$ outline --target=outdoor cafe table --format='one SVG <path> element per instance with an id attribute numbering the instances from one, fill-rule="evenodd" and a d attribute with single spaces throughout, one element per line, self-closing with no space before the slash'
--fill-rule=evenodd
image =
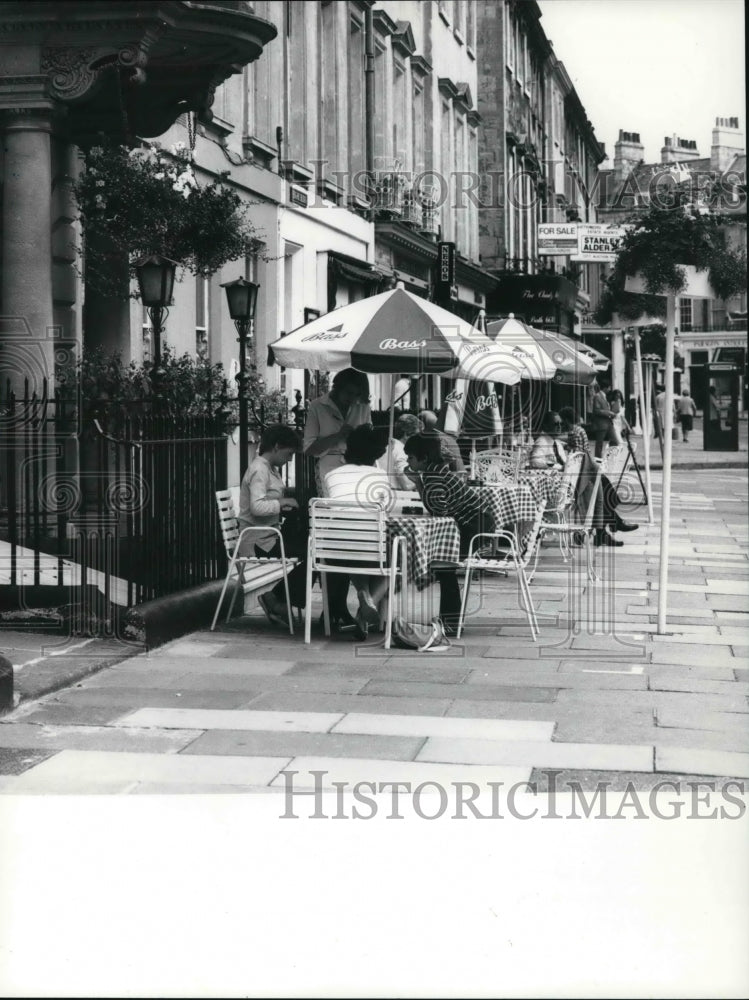
<path id="1" fill-rule="evenodd" d="M 428 585 L 430 578 L 430 566 L 433 562 L 446 563 L 458 563 L 460 556 L 460 534 L 455 520 L 450 517 L 422 515 L 388 515 L 387 520 L 388 546 L 396 535 L 406 539 L 407 580 L 421 590 Z"/>
<path id="2" fill-rule="evenodd" d="M 562 484 L 562 469 L 524 469 L 519 473 L 519 482 L 530 487 L 537 503 L 545 500 L 548 506 L 556 506 Z"/>

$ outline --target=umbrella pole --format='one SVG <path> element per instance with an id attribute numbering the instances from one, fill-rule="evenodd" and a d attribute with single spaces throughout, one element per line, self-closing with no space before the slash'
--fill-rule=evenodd
<path id="1" fill-rule="evenodd" d="M 639 329 L 634 327 L 634 340 L 637 370 L 639 405 L 642 427 L 643 454 L 645 469 L 645 478 L 648 512 L 648 524 L 654 524 L 650 470 L 650 447 L 649 424 L 646 403 L 646 396 L 643 378 L 643 372 L 641 352 L 640 334 Z"/>
<path id="2" fill-rule="evenodd" d="M 669 553 L 672 443 L 673 413 L 674 401 L 673 397 L 674 351 L 676 302 L 674 294 L 668 294 L 667 299 L 667 312 L 665 386 L 665 402 L 663 418 L 663 457 L 659 579 L 657 633 L 663 635 L 666 629 L 667 600 L 668 596 L 668 573 Z"/>
<path id="3" fill-rule="evenodd" d="M 390 482 L 393 471 L 393 452 L 392 445 L 394 430 L 394 417 L 395 397 L 396 375 L 394 372 L 391 376 L 389 416 L 389 426 L 387 448 L 387 473 L 388 479 Z"/>

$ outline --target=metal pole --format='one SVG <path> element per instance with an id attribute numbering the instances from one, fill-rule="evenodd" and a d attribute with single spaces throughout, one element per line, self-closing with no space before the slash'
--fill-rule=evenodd
<path id="1" fill-rule="evenodd" d="M 645 465 L 645 478 L 648 512 L 648 524 L 654 523 L 650 469 L 650 430 L 646 404 L 646 398 L 644 382 L 639 328 L 634 327 L 634 341 L 637 371 L 639 406 L 641 417 L 644 465 Z"/>
<path id="2" fill-rule="evenodd" d="M 149 316 L 151 320 L 154 342 L 153 359 L 154 367 L 159 367 L 161 362 L 161 335 L 163 331 L 166 309 L 158 306 L 153 306 L 148 308 Z"/>
<path id="3" fill-rule="evenodd" d="M 663 461 L 659 580 L 657 633 L 662 635 L 666 629 L 670 520 L 671 476 L 673 413 L 674 344 L 676 320 L 676 298 L 670 293 L 667 297 L 667 314 L 665 376 L 665 402 L 663 420 Z"/>
<path id="4" fill-rule="evenodd" d="M 240 481 L 242 480 L 247 469 L 248 463 L 249 441 L 247 386 L 246 355 L 246 345 L 249 320 L 236 320 L 235 325 L 238 333 L 239 351 L 239 371 L 237 379 L 239 406 L 240 453 L 239 460 Z"/>
<path id="5" fill-rule="evenodd" d="M 388 480 L 392 483 L 391 477 L 393 473 L 393 451 L 392 446 L 394 430 L 395 385 L 396 386 L 397 377 L 394 372 L 391 376 L 389 417 L 389 423 L 387 459 L 387 472 Z"/>

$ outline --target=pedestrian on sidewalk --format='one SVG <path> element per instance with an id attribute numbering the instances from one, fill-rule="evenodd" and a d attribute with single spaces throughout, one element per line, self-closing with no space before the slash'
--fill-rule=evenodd
<path id="1" fill-rule="evenodd" d="M 696 405 L 689 392 L 688 388 L 683 388 L 682 395 L 676 402 L 676 408 L 678 417 L 682 430 L 682 437 L 684 442 L 688 442 L 688 434 L 693 430 L 693 419 L 696 414 Z"/>
<path id="2" fill-rule="evenodd" d="M 286 557 L 300 560 L 287 576 L 291 606 L 300 609 L 305 606 L 307 536 L 300 522 L 297 499 L 286 496 L 281 470 L 298 449 L 299 439 L 295 429 L 283 424 L 276 424 L 266 429 L 261 436 L 258 455 L 247 469 L 240 486 L 239 528 L 258 527 L 280 528 Z M 281 579 L 271 591 L 259 597 L 258 602 L 269 620 L 275 624 L 289 627 L 284 583 Z M 257 557 L 281 558 L 281 545 L 277 533 L 269 531 L 267 536 L 255 534 L 252 539 Z"/>
<path id="3" fill-rule="evenodd" d="M 591 422 L 593 434 L 595 441 L 595 457 L 600 458 L 602 454 L 604 442 L 609 443 L 615 443 L 616 439 L 613 423 L 614 412 L 611 408 L 607 396 L 609 385 L 607 381 L 601 379 L 594 383 L 595 390 L 592 400 Z"/>

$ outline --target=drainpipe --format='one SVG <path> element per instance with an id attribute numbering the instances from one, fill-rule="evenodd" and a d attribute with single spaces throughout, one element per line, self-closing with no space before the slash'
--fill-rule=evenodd
<path id="1" fill-rule="evenodd" d="M 368 6 L 365 13 L 365 145 L 365 165 L 369 184 L 373 185 L 374 173 L 374 157 L 375 137 L 374 126 L 375 102 L 374 32 L 372 7 Z M 370 221 L 374 221 L 374 206 L 372 205 L 369 213 Z"/>

